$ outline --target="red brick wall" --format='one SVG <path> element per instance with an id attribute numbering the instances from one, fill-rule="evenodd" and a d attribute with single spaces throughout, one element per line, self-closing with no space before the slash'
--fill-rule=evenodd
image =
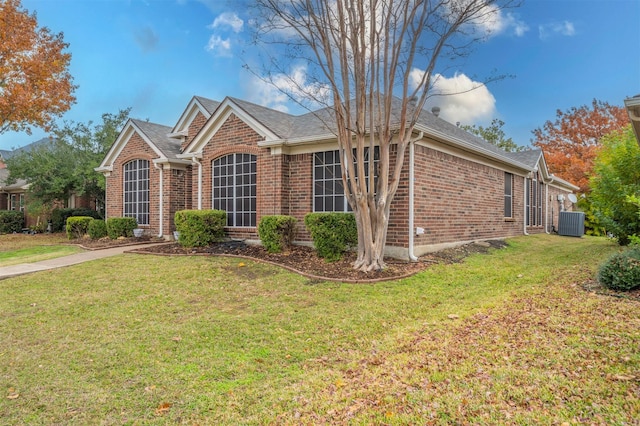
<path id="1" fill-rule="evenodd" d="M 522 234 L 523 226 L 522 190 L 524 179 L 514 175 L 513 219 L 504 219 L 504 171 L 418 145 L 416 149 L 415 172 L 415 214 L 414 225 L 425 229 L 424 235 L 416 236 L 414 242 L 416 246 L 505 237 Z M 406 237 L 399 236 L 394 238 L 405 245 L 407 241 Z"/>
<path id="2" fill-rule="evenodd" d="M 150 216 L 149 225 L 139 226 L 146 229 L 148 233 L 155 235 L 159 230 L 159 170 L 154 167 L 153 160 L 158 156 L 137 133 L 134 133 L 126 143 L 124 148 L 116 159 L 113 165 L 113 170 L 107 178 L 106 204 L 105 208 L 107 218 L 123 216 L 123 167 L 125 163 L 135 159 L 143 159 L 149 161 L 150 196 Z"/>
<path id="3" fill-rule="evenodd" d="M 181 145 L 182 152 L 189 144 L 200 130 L 205 124 L 207 122 L 207 118 L 199 111 L 196 116 L 189 125 L 188 132 L 187 136 Z"/>

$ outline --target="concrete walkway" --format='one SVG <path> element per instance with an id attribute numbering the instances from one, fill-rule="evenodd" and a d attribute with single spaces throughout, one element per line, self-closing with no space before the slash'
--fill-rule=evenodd
<path id="1" fill-rule="evenodd" d="M 89 250 L 71 255 L 56 258 L 32 263 L 26 263 L 13 265 L 4 267 L 0 267 L 0 280 L 7 278 L 26 274 L 41 271 L 64 267 L 90 261 L 118 255 L 128 251 L 140 248 L 147 247 L 166 243 L 158 243 L 156 244 L 139 244 L 96 250 Z"/>

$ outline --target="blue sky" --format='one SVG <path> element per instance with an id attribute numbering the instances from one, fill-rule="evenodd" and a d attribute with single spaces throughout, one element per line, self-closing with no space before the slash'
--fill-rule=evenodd
<path id="1" fill-rule="evenodd" d="M 54 32 L 63 32 L 72 57 L 71 72 L 77 85 L 76 102 L 63 118 L 78 122 L 101 122 L 101 115 L 132 107 L 131 116 L 173 126 L 194 94 L 221 101 L 225 96 L 233 96 L 294 113 L 299 112 L 272 88 L 268 87 L 243 68 L 243 64 L 253 62 L 248 45 L 248 17 L 241 1 L 209 0 L 23 0 L 23 8 L 37 12 L 39 24 L 50 28 Z M 443 69 L 439 84 L 443 90 L 469 85 L 494 73 L 511 76 L 465 95 L 436 98 L 444 118 L 452 122 L 487 125 L 494 117 L 504 121 L 506 134 L 522 145 L 529 144 L 534 129 L 555 118 L 556 111 L 590 103 L 594 98 L 622 106 L 623 99 L 640 93 L 640 0 L 525 0 L 521 7 L 501 13 L 493 35 L 453 68 Z M 10 149 L 25 145 L 46 135 L 35 128 L 32 136 L 11 132 L 0 135 L 0 149 Z M 304 80 L 304 68 L 289 69 Z"/>

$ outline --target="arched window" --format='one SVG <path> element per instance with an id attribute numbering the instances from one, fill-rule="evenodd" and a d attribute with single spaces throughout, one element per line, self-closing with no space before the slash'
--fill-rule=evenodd
<path id="1" fill-rule="evenodd" d="M 257 168 L 255 155 L 242 153 L 235 153 L 218 158 L 212 162 L 212 201 L 213 209 L 223 210 L 227 212 L 227 226 L 236 227 L 256 227 L 256 172 Z"/>
<path id="2" fill-rule="evenodd" d="M 129 162 L 124 165 L 123 195 L 124 199 L 123 208 L 123 217 L 135 217 L 139 225 L 149 225 L 149 207 L 150 203 L 149 190 L 149 160 L 136 159 Z"/>

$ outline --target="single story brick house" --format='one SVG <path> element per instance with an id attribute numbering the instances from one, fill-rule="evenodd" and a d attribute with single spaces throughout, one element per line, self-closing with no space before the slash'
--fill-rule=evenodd
<path id="1" fill-rule="evenodd" d="M 133 216 L 147 233 L 168 238 L 175 229 L 173 219 L 176 211 L 184 209 L 222 209 L 228 212 L 227 233 L 231 238 L 258 240 L 257 225 L 262 215 L 289 214 L 298 219 L 297 242 L 305 244 L 311 239 L 303 224 L 304 214 L 314 211 L 349 211 L 343 192 L 336 137 L 318 117 L 329 113 L 329 109 L 295 116 L 230 97 L 220 102 L 196 96 L 192 98 L 173 127 L 132 119 L 128 121 L 97 170 L 106 176 L 106 217 Z M 559 211 L 573 209 L 567 195 L 579 188 L 550 174 L 540 150 L 508 153 L 424 110 L 415 128 L 415 134 L 422 138 L 409 146 L 401 182 L 392 206 L 387 242 L 387 254 L 398 258 L 411 258 L 437 249 L 469 242 L 535 233 L 551 232 L 558 222 Z"/>

